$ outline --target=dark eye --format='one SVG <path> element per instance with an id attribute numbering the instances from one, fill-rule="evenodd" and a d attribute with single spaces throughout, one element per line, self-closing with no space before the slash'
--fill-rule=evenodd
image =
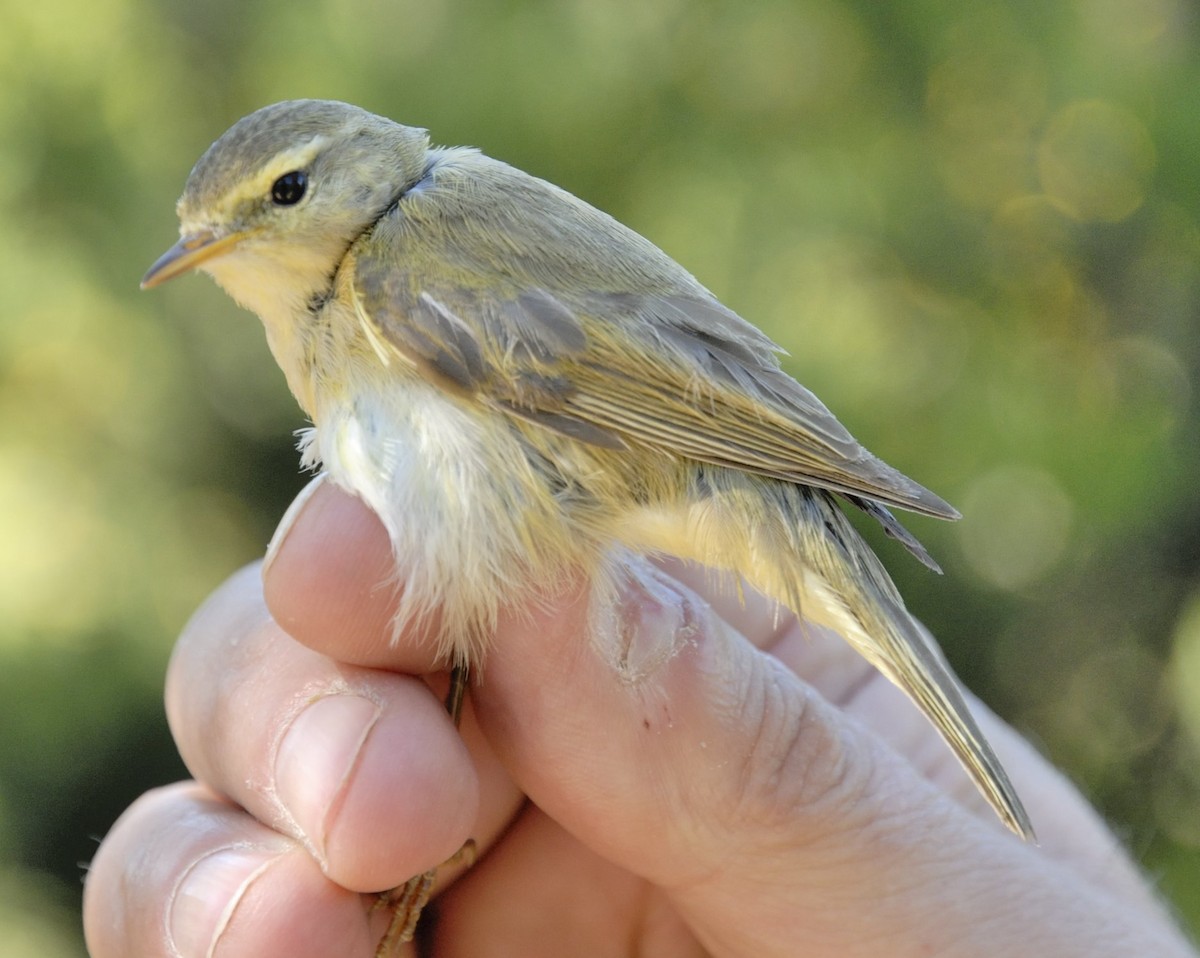
<path id="1" fill-rule="evenodd" d="M 271 196 L 274 203 L 281 206 L 289 206 L 298 203 L 305 194 L 307 186 L 307 174 L 302 171 L 291 171 L 280 176 L 273 184 L 271 188 Z"/>

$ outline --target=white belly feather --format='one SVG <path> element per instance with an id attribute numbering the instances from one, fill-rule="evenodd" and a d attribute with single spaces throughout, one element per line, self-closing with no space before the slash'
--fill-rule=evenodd
<path id="1" fill-rule="evenodd" d="M 442 653 L 477 662 L 501 605 L 537 586 L 552 586 L 565 570 L 550 555 L 561 555 L 569 521 L 543 481 L 534 476 L 519 439 L 492 419 L 486 429 L 487 414 L 419 379 L 391 376 L 379 389 L 359 393 L 352 401 L 317 408 L 317 426 L 302 444 L 305 465 L 322 465 L 333 481 L 362 499 L 380 517 L 391 539 L 397 563 L 398 611 L 395 630 L 417 628 L 436 640 Z"/>

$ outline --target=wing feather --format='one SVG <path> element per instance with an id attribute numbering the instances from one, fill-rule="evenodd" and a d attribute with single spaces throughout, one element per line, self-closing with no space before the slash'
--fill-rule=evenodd
<path id="1" fill-rule="evenodd" d="M 571 195 L 479 154 L 449 150 L 430 170 L 429 177 L 354 245 L 352 286 L 358 311 L 374 332 L 435 382 L 472 395 L 494 407 L 585 442 L 615 449 L 633 442 L 702 461 L 846 494 L 927 564 L 933 562 L 883 505 L 946 518 L 959 514 L 943 500 L 866 451 L 814 395 L 781 370 L 773 341 L 727 308 L 652 244 Z"/>

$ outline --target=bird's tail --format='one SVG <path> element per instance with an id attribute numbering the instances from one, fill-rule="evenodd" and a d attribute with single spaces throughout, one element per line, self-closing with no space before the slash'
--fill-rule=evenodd
<path id="1" fill-rule="evenodd" d="M 1031 823 L 1006 773 L 969 710 L 958 681 L 930 633 L 908 613 L 895 586 L 870 547 L 862 540 L 831 494 L 810 487 L 723 470 L 703 470 L 692 484 L 701 493 L 688 500 L 685 515 L 641 511 L 622 529 L 619 538 L 633 549 L 675 555 L 743 576 L 750 584 L 810 621 L 830 627 L 914 701 L 947 742 L 989 804 L 1011 830 L 1029 841 L 1035 840 Z M 910 550 L 924 556 L 924 551 L 882 507 L 878 511 Z"/>
<path id="2" fill-rule="evenodd" d="M 785 492 L 793 519 L 799 518 L 800 549 L 803 565 L 799 603 L 804 617 L 832 627 L 894 684 L 907 694 L 932 722 L 1005 825 L 1025 840 L 1036 841 L 1032 824 L 1006 772 L 973 717 L 957 679 L 931 634 L 907 611 L 896 588 L 870 547 L 863 541 L 829 495 L 793 487 Z"/>

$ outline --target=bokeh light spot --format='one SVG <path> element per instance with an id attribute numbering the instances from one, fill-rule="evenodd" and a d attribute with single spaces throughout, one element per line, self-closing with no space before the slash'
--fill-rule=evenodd
<path id="1" fill-rule="evenodd" d="M 1086 222 L 1119 222 L 1141 207 L 1150 175 L 1155 165 L 1155 150 L 1149 134 L 1139 119 L 1129 111 L 1102 99 L 1069 103 L 1053 117 L 1038 150 L 1038 171 L 1043 189 L 1073 218 Z"/>
<path id="2" fill-rule="evenodd" d="M 1014 590 L 1031 584 L 1048 572 L 1062 556 L 1068 543 L 1073 511 L 1071 500 L 1056 479 L 1046 471 L 1031 466 L 1005 465 L 985 474 L 970 487 L 963 501 L 964 521 L 959 525 L 963 549 L 972 570 L 989 584 L 1004 590 Z"/>
<path id="3" fill-rule="evenodd" d="M 1171 688 L 1181 722 L 1196 746 L 1200 749 L 1200 594 L 1196 594 L 1188 603 L 1177 620 L 1172 638 L 1172 659 L 1170 669 Z"/>

